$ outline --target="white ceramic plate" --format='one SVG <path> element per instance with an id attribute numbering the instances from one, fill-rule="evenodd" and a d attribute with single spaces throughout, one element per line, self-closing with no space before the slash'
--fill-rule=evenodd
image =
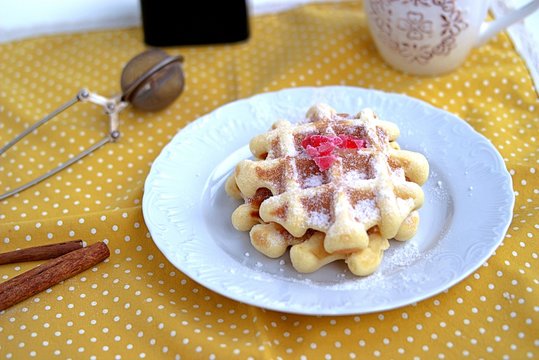
<path id="1" fill-rule="evenodd" d="M 155 243 L 172 264 L 191 278 L 211 290 L 238 301 L 277 311 L 316 315 L 343 315 L 382 311 L 414 303 L 441 292 L 463 279 L 484 263 L 501 242 L 511 221 L 514 198 L 511 179 L 500 156 L 489 141 L 456 116 L 406 96 L 350 87 L 295 88 L 263 94 L 228 104 L 197 120 L 178 133 L 157 158 L 146 181 L 143 202 L 144 218 Z M 331 264 L 312 274 L 299 274 L 292 268 L 288 254 L 279 259 L 270 259 L 260 254 L 251 246 L 248 235 L 237 231 L 231 226 L 230 215 L 240 203 L 229 198 L 224 191 L 224 182 L 239 160 L 250 157 L 247 144 L 254 135 L 264 132 L 280 117 L 294 122 L 303 118 L 307 109 L 316 102 L 328 103 L 340 112 L 355 113 L 366 106 L 374 109 L 382 118 L 396 123 L 402 129 L 398 143 L 405 149 L 421 152 L 428 158 L 431 170 L 429 180 L 424 186 L 425 202 L 420 211 L 420 228 L 415 238 L 403 243 L 392 241 L 380 267 L 373 275 L 363 278 L 353 276 L 342 262 Z"/>

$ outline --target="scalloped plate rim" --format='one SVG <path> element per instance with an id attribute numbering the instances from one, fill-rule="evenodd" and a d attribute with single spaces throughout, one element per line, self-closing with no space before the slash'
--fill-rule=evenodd
<path id="1" fill-rule="evenodd" d="M 326 86 L 324 87 L 300 87 L 283 89 L 272 92 L 257 94 L 247 98 L 237 100 L 224 105 L 188 124 L 176 134 L 172 140 L 164 147 L 153 163 L 144 185 L 144 191 L 142 203 L 143 216 L 155 244 L 168 260 L 178 269 L 203 286 L 222 295 L 237 301 L 271 310 L 304 315 L 345 315 L 362 314 L 390 310 L 418 302 L 424 300 L 440 293 L 460 282 L 483 264 L 492 254 L 503 240 L 505 234 L 510 225 L 515 201 L 511 177 L 507 170 L 502 157 L 486 137 L 474 130 L 472 126 L 465 121 L 450 113 L 418 99 L 401 94 L 347 86 Z M 344 91 L 370 93 L 378 96 L 406 100 L 431 111 L 442 113 L 446 116 L 458 121 L 458 126 L 465 125 L 461 128 L 486 144 L 503 171 L 504 179 L 507 191 L 503 226 L 500 227 L 499 232 L 491 245 L 491 249 L 472 266 L 455 277 L 447 284 L 433 288 L 413 299 L 409 299 L 404 302 L 395 302 L 391 305 L 387 305 L 364 307 L 358 307 L 350 309 L 335 308 L 321 309 L 314 311 L 297 307 L 289 307 L 279 303 L 273 303 L 263 300 L 246 297 L 242 294 L 228 293 L 214 284 L 200 279 L 197 274 L 187 267 L 170 252 L 154 225 L 148 219 L 153 211 L 151 207 L 152 203 L 149 199 L 150 194 L 154 195 L 152 186 L 156 180 L 164 155 L 175 146 L 181 145 L 182 141 L 188 141 L 191 132 L 196 132 L 205 127 L 213 114 L 219 111 L 225 111 L 239 104 L 251 103 L 262 97 L 280 96 L 303 91 L 314 91 L 330 93 L 334 91 Z M 169 220 L 159 224 L 166 227 L 171 226 Z"/>

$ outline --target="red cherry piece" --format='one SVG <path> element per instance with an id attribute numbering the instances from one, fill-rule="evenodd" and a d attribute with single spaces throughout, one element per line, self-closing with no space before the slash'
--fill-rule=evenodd
<path id="1" fill-rule="evenodd" d="M 308 155 L 312 158 L 316 157 L 320 155 L 319 151 L 314 147 L 310 145 L 307 145 L 305 148 L 306 151 Z"/>
<path id="2" fill-rule="evenodd" d="M 305 137 L 302 141 L 301 144 L 303 148 L 307 149 L 308 146 L 312 146 L 310 140 L 310 136 Z"/>
<path id="3" fill-rule="evenodd" d="M 319 146 L 318 147 L 319 154 L 322 156 L 330 155 L 336 147 L 333 143 L 329 142 L 324 142 L 326 143 L 323 143 Z"/>
<path id="4" fill-rule="evenodd" d="M 330 168 L 333 163 L 337 160 L 337 157 L 333 155 L 328 155 L 330 156 L 320 156 L 313 159 L 321 171 L 324 171 Z"/>
<path id="5" fill-rule="evenodd" d="M 368 147 L 365 145 L 367 144 L 365 140 L 359 139 L 355 139 L 353 140 L 357 147 L 358 148 L 364 148 Z"/>
<path id="6" fill-rule="evenodd" d="M 338 158 L 333 153 L 336 148 L 343 149 L 356 149 L 366 147 L 366 141 L 350 135 L 329 136 L 319 135 L 309 135 L 304 138 L 301 143 L 302 147 L 306 150 L 307 155 L 313 159 L 321 171 L 324 171 L 331 167 L 332 163 Z"/>
<path id="7" fill-rule="evenodd" d="M 342 140 L 340 136 L 336 136 L 338 137 L 331 137 L 331 140 L 332 144 L 333 144 L 338 147 L 341 147 L 343 143 L 343 138 Z"/>
<path id="8" fill-rule="evenodd" d="M 302 146 L 305 148 L 309 145 L 316 147 L 320 146 L 321 143 L 326 141 L 325 136 L 319 135 L 310 135 L 306 137 L 305 137 L 303 141 L 302 142 Z"/>
<path id="9" fill-rule="evenodd" d="M 343 143 L 342 144 L 341 148 L 350 149 L 354 149 L 361 148 L 365 147 L 365 141 L 349 135 L 341 135 L 339 136 Z"/>

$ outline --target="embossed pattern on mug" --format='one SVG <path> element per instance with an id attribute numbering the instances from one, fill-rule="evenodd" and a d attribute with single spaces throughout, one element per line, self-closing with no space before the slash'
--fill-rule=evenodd
<path id="1" fill-rule="evenodd" d="M 367 10 L 373 18 L 373 22 L 382 35 L 382 41 L 391 49 L 396 51 L 410 62 L 421 64 L 426 64 L 436 57 L 448 55 L 456 46 L 456 38 L 470 25 L 462 18 L 462 12 L 452 0 L 373 0 Z M 408 9 L 404 16 L 393 11 L 390 6 L 395 6 L 399 2 Z M 432 17 L 427 14 L 433 7 L 437 8 L 438 16 Z M 433 38 L 438 40 L 433 42 Z"/>

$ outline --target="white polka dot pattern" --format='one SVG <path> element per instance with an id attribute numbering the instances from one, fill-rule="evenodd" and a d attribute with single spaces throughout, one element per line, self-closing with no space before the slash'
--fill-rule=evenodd
<path id="1" fill-rule="evenodd" d="M 168 48 L 170 54 L 184 54 L 187 85 L 183 96 L 163 112 L 150 114 L 128 109 L 121 113 L 122 138 L 30 190 L 0 202 L 0 241 L 4 250 L 81 238 L 88 243 L 105 240 L 111 250 L 111 258 L 91 269 L 0 313 L 0 358 L 112 358 L 116 359 L 157 358 L 327 359 L 392 358 L 536 358 L 539 354 L 537 291 L 539 218 L 538 144 L 539 102 L 527 70 L 504 34 L 471 54 L 467 62 L 453 74 L 434 78 L 418 78 L 397 73 L 382 63 L 370 38 L 361 4 L 352 3 L 307 6 L 281 14 L 253 18 L 250 41 L 235 45 Z M 516 199 L 514 220 L 501 247 L 480 269 L 450 290 L 417 304 L 384 313 L 341 317 L 310 317 L 270 312 L 231 301 L 198 285 L 169 264 L 152 242 L 141 214 L 142 188 L 151 163 L 163 146 L 187 123 L 225 103 L 257 93 L 288 87 L 338 84 L 374 88 L 415 96 L 460 116 L 488 138 L 501 153 L 514 180 Z M 118 91 L 122 64 L 144 48 L 140 29 L 39 38 L 0 45 L 0 143 L 3 143 L 85 87 L 105 96 Z M 35 132 L 0 158 L 0 192 L 19 185 L 59 163 L 101 138 L 107 130 L 107 119 L 96 106 L 79 105 Z M 0 266 L 2 282 L 36 266 L 35 262 Z"/>

